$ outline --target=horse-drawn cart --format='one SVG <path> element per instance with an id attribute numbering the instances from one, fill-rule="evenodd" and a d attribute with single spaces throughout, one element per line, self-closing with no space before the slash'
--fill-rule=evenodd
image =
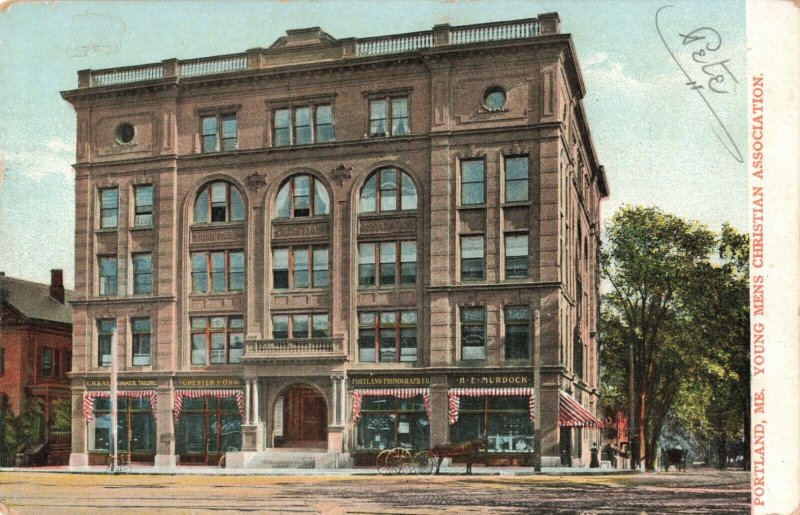
<path id="1" fill-rule="evenodd" d="M 376 458 L 376 466 L 380 475 L 392 475 L 406 473 L 426 475 L 438 474 L 444 458 L 466 457 L 466 474 L 472 474 L 472 464 L 477 458 L 479 452 L 487 447 L 487 439 L 484 438 L 458 444 L 441 444 L 430 449 L 413 453 L 408 449 L 400 447 L 381 451 Z"/>

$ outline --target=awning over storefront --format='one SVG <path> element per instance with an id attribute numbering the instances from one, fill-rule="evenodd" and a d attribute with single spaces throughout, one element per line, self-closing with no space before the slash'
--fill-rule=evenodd
<path id="1" fill-rule="evenodd" d="M 587 410 L 570 395 L 563 391 L 560 392 L 559 413 L 559 425 L 567 427 L 596 427 L 602 429 L 604 426 L 602 422 Z"/>
<path id="2" fill-rule="evenodd" d="M 357 423 L 360 417 L 362 400 L 364 396 L 390 396 L 403 399 L 411 398 L 415 396 L 422 395 L 426 413 L 429 419 L 431 418 L 430 396 L 430 392 L 429 388 L 385 388 L 383 389 L 355 389 L 353 392 L 353 422 Z"/>
<path id="3" fill-rule="evenodd" d="M 174 406 L 173 413 L 176 418 L 179 416 L 182 406 L 184 398 L 195 398 L 214 397 L 219 399 L 228 398 L 235 398 L 241 415 L 244 419 L 244 396 L 242 390 L 224 389 L 192 389 L 190 390 L 175 390 L 174 397 Z"/>
<path id="4" fill-rule="evenodd" d="M 83 401 L 83 413 L 86 420 L 91 421 L 94 414 L 95 398 L 110 398 L 110 391 L 85 391 Z M 148 398 L 150 402 L 151 409 L 154 417 L 157 417 L 157 393 L 153 390 L 121 390 L 117 392 L 117 397 Z"/>
<path id="5" fill-rule="evenodd" d="M 454 425 L 458 419 L 461 396 L 476 397 L 525 396 L 529 396 L 529 409 L 531 421 L 534 419 L 534 397 L 533 388 L 529 387 L 513 387 L 511 388 L 452 388 L 448 390 L 448 406 L 449 424 Z"/>

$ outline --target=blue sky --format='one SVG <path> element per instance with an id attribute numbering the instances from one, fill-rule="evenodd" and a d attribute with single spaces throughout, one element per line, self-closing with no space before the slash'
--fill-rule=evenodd
<path id="1" fill-rule="evenodd" d="M 667 1 L 436 1 L 376 2 L 368 1 L 226 2 L 49 2 L 13 4 L 0 13 L 0 268 L 12 276 L 47 282 L 50 268 L 63 268 L 68 286 L 73 284 L 74 248 L 74 184 L 71 164 L 74 160 L 75 118 L 71 106 L 60 98 L 59 91 L 77 87 L 77 71 L 193 57 L 240 52 L 252 47 L 267 47 L 288 29 L 319 26 L 335 37 L 359 37 L 424 30 L 442 22 L 455 25 L 522 18 L 555 11 L 560 15 L 562 32 L 572 32 L 588 93 L 584 101 L 600 161 L 606 168 L 612 196 L 603 205 L 605 219 L 623 204 L 656 205 L 681 216 L 700 220 L 716 230 L 727 220 L 744 232 L 747 227 L 747 169 L 735 160 L 718 141 L 711 113 L 669 56 L 654 27 L 655 12 Z M 726 77 L 724 94 L 712 94 L 700 68 L 688 66 L 693 79 L 704 86 L 709 101 L 741 150 L 746 147 L 746 54 L 744 2 L 726 1 L 680 2 L 662 12 L 661 26 L 668 45 L 684 64 L 690 63 L 688 52 L 710 44 L 738 82 Z M 714 28 L 723 40 L 718 44 L 710 38 L 684 46 L 682 36 L 701 26 Z"/>

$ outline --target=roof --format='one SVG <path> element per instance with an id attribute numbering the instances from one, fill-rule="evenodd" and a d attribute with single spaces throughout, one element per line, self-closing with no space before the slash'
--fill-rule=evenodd
<path id="1" fill-rule="evenodd" d="M 11 306 L 22 315 L 29 319 L 68 324 L 72 325 L 72 309 L 68 302 L 75 298 L 74 291 L 65 289 L 65 304 L 60 303 L 50 296 L 50 285 L 9 277 L 3 275 L 0 279 L 0 290 L 7 292 L 3 302 Z"/>

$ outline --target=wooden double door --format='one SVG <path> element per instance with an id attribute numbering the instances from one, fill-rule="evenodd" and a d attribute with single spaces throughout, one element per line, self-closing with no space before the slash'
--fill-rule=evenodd
<path id="1" fill-rule="evenodd" d="M 284 447 L 316 447 L 323 448 L 327 446 L 327 411 L 325 401 L 321 395 L 313 388 L 302 386 L 295 386 L 287 390 L 284 407 Z"/>

